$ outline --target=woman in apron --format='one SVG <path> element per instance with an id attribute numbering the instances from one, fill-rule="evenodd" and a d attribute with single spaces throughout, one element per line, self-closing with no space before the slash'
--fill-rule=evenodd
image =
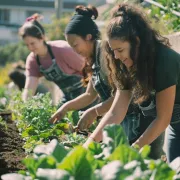
<path id="1" fill-rule="evenodd" d="M 45 32 L 42 26 L 37 20 L 40 15 L 36 14 L 35 15 L 27 19 L 23 26 L 20 28 L 19 33 L 28 48 L 32 52 L 28 56 L 26 62 L 26 81 L 23 93 L 23 99 L 26 100 L 29 96 L 34 95 L 37 88 L 39 77 L 43 76 L 49 81 L 54 82 L 63 92 L 65 96 L 65 101 L 70 100 L 78 96 L 83 93 L 84 89 L 81 82 L 82 70 L 84 67 L 84 60 L 80 56 L 76 54 L 66 41 L 60 40 L 55 41 L 51 41 L 45 42 Z"/>
<path id="2" fill-rule="evenodd" d="M 103 118 L 96 129 L 91 135 L 84 145 L 84 147 L 87 147 L 91 141 L 101 141 L 102 137 L 102 130 L 104 126 L 110 123 L 114 123 L 119 124 L 124 118 L 131 100 L 138 105 L 141 110 L 144 117 L 144 125 L 149 117 L 154 119 L 144 130 L 142 134 L 133 144 L 133 146 L 138 145 L 140 148 L 147 144 L 151 143 L 166 130 L 165 138 L 166 152 L 168 162 L 172 162 L 175 158 L 180 156 L 180 55 L 176 52 L 169 48 L 169 44 L 167 39 L 159 35 L 155 30 L 151 28 L 142 12 L 134 6 L 131 6 L 127 4 L 118 4 L 112 12 L 112 18 L 107 27 L 108 46 L 109 64 L 109 70 L 112 74 L 113 79 L 111 79 L 116 85 L 117 89 L 113 104 L 108 112 Z"/>
<path id="3" fill-rule="evenodd" d="M 89 128 L 95 119 L 104 115 L 108 111 L 111 106 L 112 102 L 114 98 L 111 94 L 111 90 L 110 86 L 108 82 L 108 75 L 106 65 L 105 67 L 102 55 L 102 43 L 99 39 L 100 37 L 100 33 L 97 26 L 92 18 L 96 19 L 98 15 L 97 8 L 90 6 L 86 7 L 82 6 L 77 6 L 75 14 L 67 26 L 65 32 L 66 38 L 68 42 L 71 46 L 77 53 L 82 55 L 86 60 L 86 65 L 84 71 L 86 74 L 86 83 L 88 83 L 86 92 L 78 97 L 68 102 L 61 106 L 55 114 L 51 117 L 50 122 L 54 123 L 58 120 L 63 118 L 67 111 L 74 110 L 78 110 L 83 108 L 95 101 L 97 97 L 100 97 L 102 102 L 86 110 L 81 117 L 78 123 L 78 128 L 82 130 Z M 128 111 L 127 115 L 124 121 L 124 125 L 128 130 L 130 129 L 133 131 L 126 131 L 130 142 L 137 137 L 139 132 L 138 126 L 140 118 L 138 113 L 135 113 L 135 110 L 138 111 L 138 108 L 130 107 Z"/>

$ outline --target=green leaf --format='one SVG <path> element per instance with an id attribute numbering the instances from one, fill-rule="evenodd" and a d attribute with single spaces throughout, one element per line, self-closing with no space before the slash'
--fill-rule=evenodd
<path id="1" fill-rule="evenodd" d="M 39 156 L 43 154 L 50 155 L 51 155 L 55 158 L 57 162 L 61 162 L 63 158 L 67 155 L 68 151 L 60 144 L 58 142 L 55 138 L 54 140 L 52 140 L 49 144 L 45 145 L 40 145 L 38 146 L 34 149 L 34 153 Z"/>
<path id="2" fill-rule="evenodd" d="M 122 144 L 128 144 L 127 136 L 125 134 L 123 130 L 122 126 L 113 124 L 109 125 L 108 125 L 104 128 L 103 133 L 103 152 L 105 156 L 106 157 L 107 157 L 113 152 L 115 148 Z"/>
<path id="3" fill-rule="evenodd" d="M 130 162 L 134 160 L 141 161 L 142 163 L 142 159 L 140 155 L 136 150 L 131 147 L 127 145 L 119 145 L 114 151 L 108 158 L 108 160 L 112 161 L 116 160 L 120 160 L 121 163 L 125 165 L 125 164 Z"/>
<path id="4" fill-rule="evenodd" d="M 39 137 L 42 138 L 47 138 L 52 134 L 49 132 L 42 132 L 44 133 L 40 133 Z"/>
<path id="5" fill-rule="evenodd" d="M 30 174 L 33 178 L 36 176 L 37 164 L 37 160 L 36 160 L 32 158 L 25 158 L 27 159 L 23 159 L 22 162 L 26 167 L 28 170 Z"/>
<path id="6" fill-rule="evenodd" d="M 169 167 L 167 163 L 164 163 L 164 162 L 160 160 L 156 160 L 155 163 L 156 164 L 155 167 L 156 167 L 153 171 L 151 177 L 151 179 L 161 180 L 164 179 L 168 180 L 172 180 L 174 175 L 176 174 L 175 171 L 174 171 Z"/>
<path id="7" fill-rule="evenodd" d="M 61 123 L 63 122 L 56 124 L 54 128 L 59 130 L 66 131 L 66 133 L 69 129 L 69 126 L 71 126 L 67 123 Z"/>
<path id="8" fill-rule="evenodd" d="M 91 180 L 92 173 L 92 169 L 91 165 L 88 161 L 86 157 L 87 153 L 87 150 L 80 146 L 77 147 L 69 153 L 57 167 L 59 168 L 57 169 L 63 169 L 67 171 L 73 176 L 74 176 L 76 180 Z"/>
<path id="9" fill-rule="evenodd" d="M 137 161 L 138 160 L 135 160 L 131 161 L 124 166 L 124 169 L 128 170 L 131 169 L 135 169 L 136 167 L 141 165 L 141 162 Z"/>
<path id="10" fill-rule="evenodd" d="M 79 120 L 79 115 L 78 111 L 71 111 L 67 113 L 67 118 L 69 119 L 73 126 L 76 126 Z"/>
<path id="11" fill-rule="evenodd" d="M 102 168 L 106 163 L 106 162 L 107 161 L 103 160 L 104 156 L 102 152 L 102 149 L 100 144 L 95 142 L 92 142 L 88 147 L 88 149 L 87 158 L 90 163 L 92 166 L 93 170 Z"/>
<path id="12" fill-rule="evenodd" d="M 124 179 L 127 180 L 149 180 L 150 178 L 151 172 L 149 171 L 142 171 L 140 167 L 139 166 L 135 168 L 136 169 L 128 173 L 129 175 Z M 127 170 L 126 172 L 128 172 Z"/>
<path id="13" fill-rule="evenodd" d="M 53 157 L 49 156 L 45 156 L 47 157 L 40 158 L 38 159 L 37 168 L 40 168 L 47 169 L 45 168 L 54 169 L 56 168 L 56 161 Z"/>
<path id="14" fill-rule="evenodd" d="M 88 161 L 91 165 L 91 167 L 93 170 L 94 172 L 94 170 L 102 168 L 106 163 L 106 160 L 98 159 L 94 157 L 96 156 L 93 156 L 92 152 L 88 151 L 86 157 Z"/>
<path id="15" fill-rule="evenodd" d="M 123 168 L 121 163 L 119 162 L 121 161 L 115 161 L 111 162 L 103 167 L 99 173 L 100 174 L 99 177 L 104 180 L 120 180 L 120 178 L 121 172 Z"/>
<path id="16" fill-rule="evenodd" d="M 5 174 L 1 176 L 1 178 L 2 180 L 9 180 L 12 179 L 12 180 L 25 180 L 25 178 L 28 178 L 27 176 L 24 176 L 20 174 L 10 173 L 9 174 Z M 29 178 L 30 178 L 30 177 Z"/>
<path id="17" fill-rule="evenodd" d="M 33 126 L 28 127 L 22 134 L 22 137 L 28 137 L 33 135 L 37 135 L 37 132 L 36 134 L 35 130 Z"/>
<path id="18" fill-rule="evenodd" d="M 63 170 L 51 169 L 43 169 L 39 168 L 37 171 L 37 176 L 39 180 L 73 180 L 75 179 L 71 176 L 70 175 L 67 171 Z"/>
<path id="19" fill-rule="evenodd" d="M 102 149 L 100 144 L 95 142 L 94 142 L 90 143 L 90 145 L 88 147 L 88 151 L 89 151 L 94 155 L 100 155 L 98 154 L 102 153 Z"/>
<path id="20" fill-rule="evenodd" d="M 32 177 L 35 178 L 36 176 L 36 172 L 38 168 L 56 168 L 56 162 L 54 158 L 50 156 L 45 156 L 47 157 L 42 157 L 37 159 L 29 158 L 27 158 L 22 161 L 24 165 L 25 165 L 29 172 Z"/>
<path id="21" fill-rule="evenodd" d="M 151 149 L 152 148 L 148 145 L 146 145 L 140 149 L 139 153 L 141 154 L 142 158 L 145 158 L 143 159 L 147 158 L 150 153 Z"/>

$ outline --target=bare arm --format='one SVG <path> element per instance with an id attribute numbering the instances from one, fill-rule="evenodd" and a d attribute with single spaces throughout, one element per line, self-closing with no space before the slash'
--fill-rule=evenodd
<path id="1" fill-rule="evenodd" d="M 120 124 L 124 118 L 127 112 L 131 97 L 131 95 L 130 91 L 126 90 L 120 91 L 121 90 L 117 90 L 113 103 L 110 109 L 102 119 L 97 127 L 93 133 L 91 134 L 91 138 L 98 142 L 102 140 L 102 131 L 104 127 L 108 124 L 114 124 L 112 123 L 119 124 Z M 85 147 L 88 146 L 89 142 L 88 141 L 90 140 L 87 140 L 86 144 L 85 142 Z"/>
<path id="2" fill-rule="evenodd" d="M 65 115 L 67 111 L 74 110 L 78 110 L 87 106 L 93 102 L 97 97 L 97 93 L 93 87 L 92 83 L 93 82 L 89 81 L 88 86 L 85 93 L 70 101 L 69 101 L 61 106 L 52 116 L 49 120 L 50 123 L 54 123 L 58 120 L 62 119 Z"/>
<path id="3" fill-rule="evenodd" d="M 27 78 L 26 76 L 26 81 L 24 89 L 22 95 L 22 99 L 25 101 L 30 97 L 34 95 L 36 91 L 38 84 L 39 77 L 38 79 L 38 77 L 28 76 Z"/>
<path id="4" fill-rule="evenodd" d="M 114 98 L 115 97 L 110 97 L 110 98 L 103 102 L 99 104 L 98 104 L 90 109 L 94 110 L 96 112 L 97 116 L 101 116 L 105 114 L 107 112 L 108 112 L 113 102 Z"/>
<path id="5" fill-rule="evenodd" d="M 95 119 L 97 119 L 97 117 L 105 114 L 110 108 L 112 104 L 114 97 L 110 97 L 109 99 L 91 108 L 90 108 L 84 112 L 80 119 L 78 123 L 78 128 L 82 130 L 89 128 L 92 124 Z"/>
<path id="6" fill-rule="evenodd" d="M 94 102 L 94 101 L 97 97 L 97 93 L 94 88 L 91 81 L 89 81 L 86 91 L 86 92 L 74 99 L 70 101 L 69 101 L 63 105 L 64 107 L 67 111 L 74 110 L 78 110 L 87 106 L 93 102 Z"/>
<path id="7" fill-rule="evenodd" d="M 173 109 L 175 98 L 176 90 L 176 86 L 174 85 L 162 91 L 157 93 L 156 98 L 156 104 L 157 116 L 155 120 L 153 121 L 142 135 L 133 145 L 137 144 L 140 148 L 147 144 L 149 144 L 153 142 L 166 128 L 169 124 L 171 120 Z"/>

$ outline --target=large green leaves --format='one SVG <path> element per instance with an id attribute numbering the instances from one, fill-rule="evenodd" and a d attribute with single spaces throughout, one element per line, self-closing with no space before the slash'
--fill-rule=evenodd
<path id="1" fill-rule="evenodd" d="M 67 113 L 66 118 L 68 118 L 72 125 L 75 126 L 76 126 L 79 120 L 79 112 L 77 111 L 71 111 Z"/>
<path id="2" fill-rule="evenodd" d="M 102 168 L 106 163 L 106 162 L 107 161 L 103 160 L 104 156 L 102 152 L 102 149 L 100 144 L 95 142 L 92 142 L 88 147 L 88 149 L 87 158 L 90 163 L 93 170 Z"/>
<path id="3" fill-rule="evenodd" d="M 103 180 L 117 180 L 121 178 L 119 178 L 121 173 L 121 172 L 123 168 L 122 167 L 122 163 L 121 165 L 120 161 L 115 161 L 111 162 L 103 167 L 101 170 L 97 171 L 96 171 L 95 175 L 96 173 L 96 179 Z"/>
<path id="4" fill-rule="evenodd" d="M 78 146 L 80 147 L 77 147 L 69 153 L 65 159 L 57 166 L 59 170 L 60 169 L 63 169 L 67 171 L 77 180 L 91 180 L 92 174 L 92 170 L 91 165 L 88 161 L 86 157 L 87 153 L 87 150 L 82 147 Z"/>
<path id="5" fill-rule="evenodd" d="M 126 145 L 119 145 L 114 151 L 108 158 L 110 161 L 116 160 L 120 160 L 121 163 L 124 164 L 128 163 L 134 160 L 142 161 L 142 159 L 139 153 L 134 149 L 133 148 Z"/>
<path id="6" fill-rule="evenodd" d="M 145 145 L 142 149 L 141 147 L 140 153 L 142 157 L 143 158 L 147 158 L 150 153 L 151 148 L 149 147 L 151 146 Z"/>
<path id="7" fill-rule="evenodd" d="M 39 156 L 43 154 L 50 155 L 51 155 L 55 158 L 57 162 L 61 162 L 63 158 L 67 155 L 68 152 L 62 145 L 61 146 L 55 138 L 54 140 L 52 140 L 49 144 L 45 145 L 41 145 L 37 146 L 34 150 L 34 153 Z"/>
<path id="8" fill-rule="evenodd" d="M 159 180 L 165 179 L 168 180 L 172 180 L 174 175 L 175 175 L 175 171 L 174 171 L 168 166 L 169 165 L 165 163 L 160 160 L 156 160 L 154 166 L 153 170 L 152 168 L 152 172 L 151 179 L 149 180 L 153 179 L 152 180 L 154 179 Z"/>
<path id="9" fill-rule="evenodd" d="M 36 172 L 38 168 L 49 169 L 47 168 L 54 169 L 56 168 L 56 159 L 55 161 L 54 157 L 50 156 L 44 156 L 46 157 L 41 157 L 37 159 L 31 158 L 24 159 L 23 162 L 26 166 L 31 176 L 34 178 L 36 177 Z"/>
<path id="10" fill-rule="evenodd" d="M 20 174 L 12 173 L 8 173 L 10 174 L 5 174 L 1 176 L 1 179 L 4 180 L 31 180 L 31 177 L 29 176 L 24 176 Z"/>
<path id="11" fill-rule="evenodd" d="M 63 170 L 55 169 L 45 169 L 39 168 L 37 171 L 37 176 L 38 180 L 73 180 L 75 179 L 71 176 L 70 175 L 67 171 Z"/>
<path id="12" fill-rule="evenodd" d="M 115 150 L 115 148 L 122 144 L 128 144 L 127 136 L 125 134 L 122 127 L 120 125 L 110 124 L 112 125 L 108 125 L 104 128 L 103 133 L 103 152 L 106 158 Z"/>

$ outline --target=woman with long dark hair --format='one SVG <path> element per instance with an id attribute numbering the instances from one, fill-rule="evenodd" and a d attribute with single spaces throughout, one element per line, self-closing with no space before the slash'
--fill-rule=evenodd
<path id="1" fill-rule="evenodd" d="M 58 110 L 52 117 L 49 122 L 55 122 L 63 118 L 66 112 L 72 110 L 78 110 L 83 108 L 94 102 L 98 95 L 101 99 L 101 103 L 94 106 L 86 110 L 81 117 L 78 123 L 78 128 L 82 130 L 90 127 L 93 122 L 97 117 L 102 116 L 108 111 L 111 106 L 112 102 L 114 98 L 111 94 L 111 88 L 108 81 L 108 71 L 106 66 L 105 66 L 102 54 L 102 42 L 100 39 L 100 33 L 98 27 L 94 21 L 98 16 L 98 12 L 96 8 L 92 6 L 85 7 L 83 6 L 77 6 L 75 11 L 76 11 L 70 22 L 68 24 L 65 31 L 65 35 L 67 40 L 70 45 L 74 50 L 76 52 L 85 58 L 86 64 L 83 70 L 84 77 L 84 83 L 87 84 L 87 89 L 85 93 L 61 106 Z M 133 112 L 136 110 L 138 111 L 137 106 L 136 108 L 131 106 L 128 111 L 127 115 L 124 122 L 126 122 L 124 126 L 127 130 L 132 128 L 132 131 L 126 131 L 126 132 L 130 142 L 137 137 L 139 132 L 137 128 L 137 124 L 139 123 L 139 114 Z M 131 120 L 132 124 L 128 124 L 130 118 Z"/>
<path id="2" fill-rule="evenodd" d="M 168 162 L 170 162 L 177 157 L 180 156 L 180 87 L 179 83 L 180 81 L 180 55 L 169 47 L 168 39 L 164 38 L 156 31 L 152 29 L 148 21 L 142 11 L 135 7 L 127 4 L 120 4 L 115 7 L 112 12 L 112 17 L 107 27 L 107 33 L 108 41 L 106 45 L 106 58 L 110 74 L 110 78 L 117 89 L 114 101 L 110 109 L 103 118 L 98 126 L 84 145 L 86 148 L 92 140 L 99 142 L 102 138 L 102 130 L 106 124 L 114 123 L 118 124 L 123 121 L 129 105 L 131 101 L 138 105 L 141 110 L 145 120 L 149 117 L 153 117 L 154 119 L 140 137 L 134 142 L 133 146 L 137 144 L 140 148 L 145 145 L 151 143 L 162 133 L 166 130 L 166 151 Z"/>

